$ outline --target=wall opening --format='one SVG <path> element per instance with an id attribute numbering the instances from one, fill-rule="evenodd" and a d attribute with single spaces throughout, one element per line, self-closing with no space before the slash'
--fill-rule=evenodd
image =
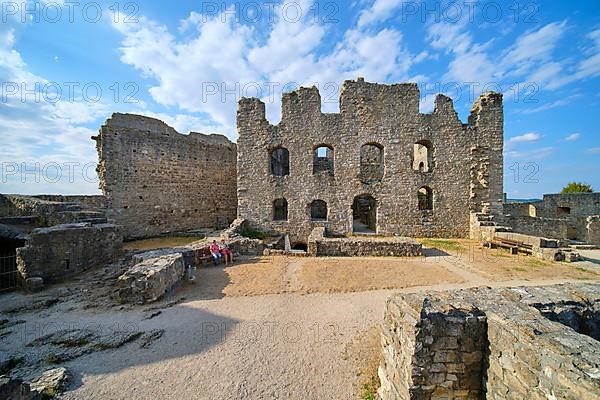
<path id="1" fill-rule="evenodd" d="M 417 194 L 418 200 L 418 210 L 433 210 L 433 193 L 430 187 L 424 186 L 419 189 Z"/>
<path id="2" fill-rule="evenodd" d="M 353 232 L 360 233 L 376 233 L 377 227 L 377 204 L 375 199 L 369 195 L 360 195 L 355 197 L 352 205 L 353 215 Z"/>
<path id="3" fill-rule="evenodd" d="M 314 200 L 310 205 L 311 220 L 316 221 L 326 221 L 328 212 L 327 203 L 322 200 Z"/>
<path id="4" fill-rule="evenodd" d="M 291 249 L 294 250 L 298 251 L 302 251 L 306 252 L 308 249 L 308 245 L 304 242 L 296 241 L 291 243 Z"/>
<path id="5" fill-rule="evenodd" d="M 576 227 L 568 227 L 567 230 L 567 239 L 572 240 L 578 240 L 578 232 Z"/>
<path id="6" fill-rule="evenodd" d="M 282 198 L 274 200 L 273 205 L 273 220 L 276 221 L 287 221 L 288 219 L 288 203 L 286 199 L 285 198 Z"/>
<path id="7" fill-rule="evenodd" d="M 289 164 L 289 152 L 286 148 L 280 147 L 271 151 L 270 156 L 271 174 L 275 176 L 284 176 L 289 175 L 290 171 Z"/>
<path id="8" fill-rule="evenodd" d="M 334 176 L 334 152 L 332 147 L 324 145 L 314 148 L 313 157 L 313 174 L 324 172 Z"/>
<path id="9" fill-rule="evenodd" d="M 539 310 L 544 317 L 554 322 L 557 322 L 569 327 L 579 333 L 590 337 L 600 342 L 600 309 L 592 303 L 587 303 L 572 301 L 566 301 L 557 303 L 543 304 L 533 304 L 534 307 Z"/>
<path id="10" fill-rule="evenodd" d="M 571 212 L 571 208 L 569 207 L 557 207 L 556 212 L 557 216 L 569 215 Z"/>
<path id="11" fill-rule="evenodd" d="M 17 265 L 16 249 L 25 246 L 25 240 L 4 237 L 0 237 L 0 292 L 11 290 L 17 287 L 19 282 L 19 275 Z"/>
<path id="12" fill-rule="evenodd" d="M 413 149 L 413 169 L 423 173 L 432 171 L 433 163 L 433 148 L 431 142 L 426 140 L 422 140 L 414 144 Z"/>
<path id="13" fill-rule="evenodd" d="M 384 159 L 383 146 L 376 144 L 364 144 L 360 150 L 360 171 L 359 178 L 363 183 L 367 184 L 379 182 L 382 180 L 384 173 Z"/>

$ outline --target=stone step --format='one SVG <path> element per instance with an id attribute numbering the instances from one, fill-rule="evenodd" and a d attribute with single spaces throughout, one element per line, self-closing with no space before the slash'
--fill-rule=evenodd
<path id="1" fill-rule="evenodd" d="M 574 250 L 593 250 L 598 249 L 598 246 L 589 244 L 572 244 L 568 247 Z"/>

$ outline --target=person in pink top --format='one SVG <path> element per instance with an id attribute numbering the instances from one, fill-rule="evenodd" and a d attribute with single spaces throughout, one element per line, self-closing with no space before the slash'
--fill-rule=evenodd
<path id="1" fill-rule="evenodd" d="M 222 239 L 220 245 L 220 251 L 224 258 L 226 266 L 227 265 L 228 261 L 233 262 L 233 254 L 231 250 L 225 240 L 226 239 Z"/>
<path id="2" fill-rule="evenodd" d="M 217 265 L 219 260 L 224 256 L 221 254 L 219 246 L 216 240 L 213 240 L 212 244 L 209 246 L 210 252 L 213 258 L 214 264 L 215 265 Z"/>

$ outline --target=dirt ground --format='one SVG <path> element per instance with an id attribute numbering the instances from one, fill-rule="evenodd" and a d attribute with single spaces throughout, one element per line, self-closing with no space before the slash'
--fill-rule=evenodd
<path id="1" fill-rule="evenodd" d="M 421 258 L 317 258 L 277 256 L 240 258 L 233 265 L 206 266 L 198 269 L 196 283 L 187 283 L 157 303 L 143 306 L 117 304 L 112 297 L 113 283 L 130 261 L 127 257 L 105 268 L 92 271 L 36 294 L 11 293 L 0 296 L 0 355 L 23 356 L 23 376 L 56 367 L 56 351 L 68 355 L 59 363 L 70 371 L 71 377 L 64 399 L 294 399 L 370 399 L 377 387 L 376 371 L 380 358 L 380 328 L 386 300 L 392 293 L 488 286 L 544 285 L 585 280 L 600 281 L 600 251 L 588 253 L 591 261 L 574 263 L 543 262 L 536 259 L 482 248 L 470 240 L 430 241 Z M 49 334 L 58 334 L 66 328 L 72 336 L 92 331 L 94 340 L 104 343 L 115 337 L 127 338 L 112 346 L 61 349 L 40 339 Z"/>

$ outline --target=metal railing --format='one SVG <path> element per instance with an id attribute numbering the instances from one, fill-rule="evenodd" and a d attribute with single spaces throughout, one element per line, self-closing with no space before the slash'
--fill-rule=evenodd
<path id="1" fill-rule="evenodd" d="M 17 259 L 16 255 L 12 255 L 8 256 L 0 256 L 0 293 L 3 292 L 13 290 L 18 286 L 18 280 Z"/>

